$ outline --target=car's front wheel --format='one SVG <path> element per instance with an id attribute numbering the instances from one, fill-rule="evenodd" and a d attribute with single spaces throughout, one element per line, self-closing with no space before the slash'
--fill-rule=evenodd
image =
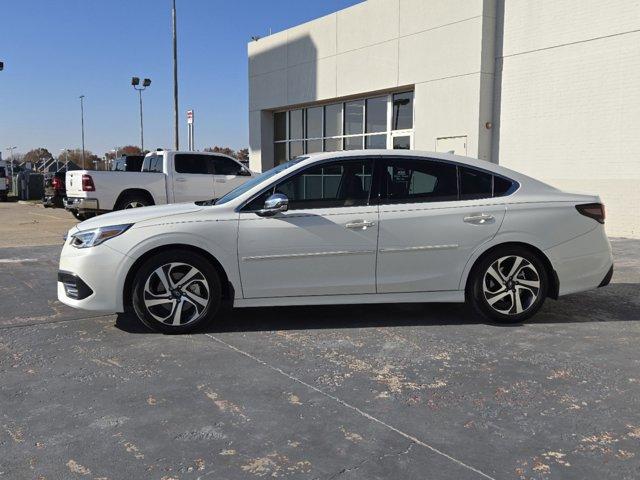
<path id="1" fill-rule="evenodd" d="M 548 275 L 544 264 L 536 254 L 525 248 L 519 247 L 507 247 L 497 249 L 485 256 L 474 268 L 467 290 L 467 298 L 475 310 L 483 316 L 501 323 L 518 323 L 532 317 L 542 306 L 546 298 L 549 286 Z"/>
<path id="2" fill-rule="evenodd" d="M 213 265 L 203 256 L 193 252 L 181 250 L 173 250 L 160 253 L 148 259 L 136 273 L 132 286 L 132 301 L 135 313 L 142 322 L 151 329 L 165 333 L 187 333 L 200 328 L 211 322 L 218 311 L 221 301 L 221 288 L 219 276 Z"/>

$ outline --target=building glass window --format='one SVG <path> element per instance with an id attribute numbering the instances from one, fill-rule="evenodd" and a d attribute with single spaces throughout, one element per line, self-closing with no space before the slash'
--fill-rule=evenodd
<path id="1" fill-rule="evenodd" d="M 366 149 L 386 149 L 387 141 L 387 137 L 386 133 L 381 135 L 375 135 L 367 136 L 365 141 Z"/>
<path id="2" fill-rule="evenodd" d="M 306 133 L 305 138 L 323 138 L 323 121 L 322 123 L 323 107 L 314 107 L 306 109 Z"/>
<path id="3" fill-rule="evenodd" d="M 348 102 L 345 103 L 345 134 L 363 134 L 364 107 L 365 103 L 361 100 Z"/>
<path id="4" fill-rule="evenodd" d="M 346 137 L 344 140 L 344 150 L 362 150 L 363 148 L 363 136 L 352 136 L 350 137 Z"/>
<path id="5" fill-rule="evenodd" d="M 318 105 L 274 113 L 274 157 L 276 166 L 289 159 L 308 153 L 348 150 L 398 148 L 407 149 L 412 147 L 413 129 L 413 92 L 409 91 L 352 100 L 324 105 Z"/>
<path id="6" fill-rule="evenodd" d="M 404 92 L 404 93 L 393 94 L 393 109 L 392 130 L 398 130 L 413 129 L 413 99 L 414 95 L 413 92 Z"/>
<path id="7" fill-rule="evenodd" d="M 325 115 L 324 119 L 325 123 L 325 137 L 333 137 L 342 135 L 343 132 L 342 127 L 342 119 L 343 105 L 340 103 L 325 106 Z"/>
<path id="8" fill-rule="evenodd" d="M 387 96 L 366 99 L 366 133 L 383 132 L 387 130 L 387 102 L 388 104 Z"/>
<path id="9" fill-rule="evenodd" d="M 289 112 L 289 139 L 300 139 L 304 138 L 303 133 L 303 112 L 302 108 L 297 110 L 293 110 Z"/>
<path id="10" fill-rule="evenodd" d="M 281 141 L 287 139 L 286 128 L 286 112 L 279 112 L 274 114 L 274 137 L 275 141 Z"/>

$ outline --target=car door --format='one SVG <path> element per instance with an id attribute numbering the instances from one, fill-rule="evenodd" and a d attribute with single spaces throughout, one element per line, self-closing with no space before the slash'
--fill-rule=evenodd
<path id="1" fill-rule="evenodd" d="M 230 158 L 223 156 L 214 156 L 214 189 L 215 197 L 219 198 L 243 183 L 251 177 L 251 172 L 238 162 Z"/>
<path id="2" fill-rule="evenodd" d="M 505 215 L 505 205 L 500 198 L 492 198 L 493 175 L 486 172 L 458 166 L 452 163 L 422 158 L 386 158 L 380 162 L 381 201 L 377 271 L 377 293 L 458 290 L 462 271 L 471 254 L 478 246 L 492 238 L 497 232 Z"/>
<path id="3" fill-rule="evenodd" d="M 374 160 L 370 158 L 357 157 L 312 165 L 271 187 L 246 205 L 240 212 L 238 246 L 239 264 L 244 298 L 252 298 L 375 293 L 375 274 L 378 227 L 378 208 L 370 202 Z M 283 193 L 289 198 L 289 210 L 270 217 L 262 217 L 254 213 L 263 206 L 266 198 L 273 193 Z"/>
<path id="4" fill-rule="evenodd" d="M 172 183 L 175 203 L 205 200 L 209 200 L 215 197 L 214 190 L 214 156 L 205 154 L 187 153 L 176 153 L 174 156 L 174 170 Z"/>

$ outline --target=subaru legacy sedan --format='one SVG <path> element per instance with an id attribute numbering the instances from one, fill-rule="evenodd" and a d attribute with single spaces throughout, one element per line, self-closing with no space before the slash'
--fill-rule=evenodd
<path id="1" fill-rule="evenodd" d="M 605 210 L 598 196 L 567 193 L 534 179 L 488 162 L 447 154 L 410 151 L 364 151 L 314 154 L 293 159 L 257 176 L 217 200 L 140 208 L 106 214 L 81 223 L 69 231 L 61 254 L 58 278 L 58 299 L 69 306 L 103 312 L 133 311 L 146 326 L 165 333 L 185 333 L 210 323 L 225 300 L 237 307 L 409 302 L 468 302 L 476 313 L 496 322 L 521 322 L 531 317 L 551 298 L 606 286 L 613 272 L 612 251 L 604 230 Z"/>

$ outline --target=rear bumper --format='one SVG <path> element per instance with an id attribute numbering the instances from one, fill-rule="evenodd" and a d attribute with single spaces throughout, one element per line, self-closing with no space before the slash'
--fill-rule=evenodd
<path id="1" fill-rule="evenodd" d="M 68 210 L 76 210 L 81 211 L 90 210 L 92 211 L 99 210 L 99 204 L 98 199 L 87 198 L 73 197 L 67 197 L 64 203 L 64 207 Z"/>
<path id="2" fill-rule="evenodd" d="M 598 226 L 592 231 L 545 251 L 545 253 L 551 261 L 558 276 L 560 296 L 583 291 L 591 290 L 608 284 L 613 274 L 613 258 L 610 244 L 602 226 Z"/>

